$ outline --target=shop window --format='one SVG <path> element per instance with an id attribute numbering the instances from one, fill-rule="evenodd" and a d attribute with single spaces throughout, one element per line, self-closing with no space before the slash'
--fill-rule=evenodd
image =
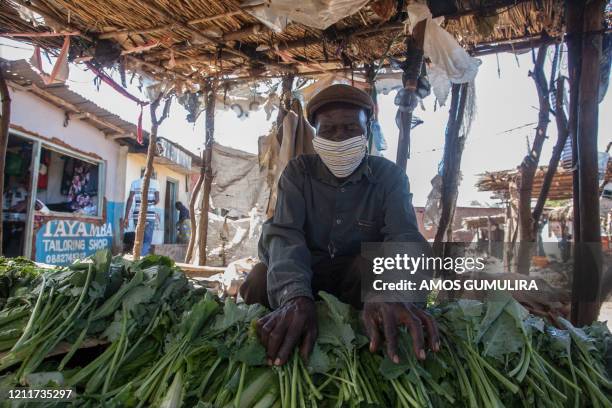
<path id="1" fill-rule="evenodd" d="M 100 201 L 100 193 L 101 188 L 100 175 L 101 164 L 86 160 L 43 147 L 41 151 L 37 190 L 37 199 L 44 204 L 46 210 L 59 213 L 68 213 L 89 216 L 101 216 Z"/>
<path id="2" fill-rule="evenodd" d="M 4 172 L 4 194 L 2 219 L 3 225 L 3 233 L 5 238 L 2 242 L 2 249 L 5 256 L 12 257 L 24 255 L 24 248 L 26 240 L 26 230 L 31 183 L 31 165 L 33 149 L 33 142 L 10 133 L 8 140 Z"/>

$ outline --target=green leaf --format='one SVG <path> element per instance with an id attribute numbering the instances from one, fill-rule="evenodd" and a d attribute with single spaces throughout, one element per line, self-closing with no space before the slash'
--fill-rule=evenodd
<path id="1" fill-rule="evenodd" d="M 314 373 L 326 373 L 330 371 L 331 367 L 330 359 L 326 353 L 322 350 L 320 346 L 317 341 L 314 347 L 312 352 L 309 358 L 308 367 L 309 370 Z"/>
<path id="2" fill-rule="evenodd" d="M 566 328 L 570 334 L 573 341 L 585 354 L 589 354 L 589 352 L 597 350 L 596 349 L 593 339 L 586 334 L 582 329 L 574 327 L 570 322 L 560 317 L 558 319 L 562 326 Z"/>
<path id="3" fill-rule="evenodd" d="M 141 286 L 143 285 L 132 288 L 129 292 L 127 292 L 123 298 L 123 304 L 130 312 L 137 305 L 141 303 L 145 303 L 151 300 L 151 299 L 155 293 L 155 289 L 154 289 L 149 286 Z"/>
<path id="4" fill-rule="evenodd" d="M 334 296 L 324 291 L 319 291 L 318 295 L 321 297 L 329 309 L 329 315 L 334 321 L 338 323 L 347 322 L 350 317 L 350 305 L 341 302 Z"/>
<path id="5" fill-rule="evenodd" d="M 222 314 L 218 316 L 217 320 L 214 324 L 213 329 L 218 330 L 226 330 L 230 327 L 241 321 L 245 320 L 247 316 L 247 310 L 244 308 L 237 305 L 232 298 L 227 298 L 224 305 Z"/>
<path id="6" fill-rule="evenodd" d="M 385 354 L 385 358 L 382 361 L 379 367 L 379 371 L 385 379 L 390 380 L 395 379 L 407 372 L 410 367 L 410 363 L 403 361 L 398 364 L 393 363 Z"/>
<path id="7" fill-rule="evenodd" d="M 487 301 L 487 307 L 485 315 L 480 324 L 478 332 L 474 340 L 475 342 L 479 342 L 480 340 L 494 323 L 497 318 L 502 314 L 511 298 L 508 296 Z"/>
<path id="8" fill-rule="evenodd" d="M 525 344 L 525 337 L 517 326 L 513 317 L 508 313 L 504 312 L 491 324 L 481 339 L 484 348 L 482 354 L 502 361 L 506 355 L 512 353 L 520 351 Z"/>
<path id="9" fill-rule="evenodd" d="M 256 340 L 251 341 L 247 341 L 234 353 L 233 358 L 237 361 L 245 363 L 250 366 L 263 365 L 265 364 L 266 351 L 262 345 Z"/>
<path id="10" fill-rule="evenodd" d="M 122 329 L 122 325 L 121 321 L 113 320 L 107 327 L 102 334 L 102 337 L 107 339 L 111 342 L 118 340 L 121 335 Z"/>
<path id="11" fill-rule="evenodd" d="M 100 272 L 104 274 L 107 274 L 111 262 L 112 256 L 110 250 L 106 249 L 95 252 L 92 258 L 96 271 Z"/>
<path id="12" fill-rule="evenodd" d="M 467 299 L 461 299 L 456 302 L 464 316 L 473 317 L 481 317 L 483 310 L 483 303 L 477 300 Z"/>

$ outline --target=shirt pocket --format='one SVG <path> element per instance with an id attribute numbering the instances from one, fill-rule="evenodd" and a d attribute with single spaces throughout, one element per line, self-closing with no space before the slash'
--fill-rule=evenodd
<path id="1" fill-rule="evenodd" d="M 374 241 L 380 240 L 380 226 L 378 220 L 371 220 L 362 218 L 358 218 L 355 223 L 355 230 L 361 242 Z"/>

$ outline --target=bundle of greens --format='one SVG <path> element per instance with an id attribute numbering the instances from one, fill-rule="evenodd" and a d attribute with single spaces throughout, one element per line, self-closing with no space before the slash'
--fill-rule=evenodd
<path id="1" fill-rule="evenodd" d="M 56 369 L 61 372 L 87 338 L 98 338 L 110 344 L 96 361 L 100 365 L 87 367 L 96 374 L 88 384 L 88 390 L 107 390 L 120 362 L 134 355 L 134 347 L 127 349 L 133 338 L 138 346 L 152 328 L 158 326 L 162 318 L 178 320 L 184 309 L 191 306 L 190 296 L 195 294 L 184 274 L 177 269 L 169 259 L 160 257 L 148 257 L 138 262 L 129 263 L 118 257 L 113 263 L 109 251 L 104 251 L 87 260 L 64 268 L 44 270 L 38 278 L 30 281 L 33 285 L 28 294 L 8 299 L 5 307 L 0 313 L 0 334 L 4 342 L 0 343 L 5 351 L 0 358 L 0 370 L 13 369 L 20 384 L 28 384 L 28 375 L 35 373 L 45 358 L 63 342 L 71 345 Z M 86 372 L 79 372 L 75 380 L 67 385 L 88 377 Z"/>
<path id="2" fill-rule="evenodd" d="M 430 353 L 424 362 L 417 361 L 412 350 L 409 335 L 405 330 L 400 333 L 400 364 L 395 364 L 382 353 L 370 353 L 355 311 L 332 296 L 322 292 L 317 306 L 319 337 L 308 362 L 303 362 L 296 352 L 284 367 L 265 366 L 265 351 L 256 339 L 253 321 L 265 313 L 262 307 L 238 305 L 228 298 L 224 304 L 208 295 L 185 314 L 176 331 L 169 336 L 163 355 L 136 383 L 138 387 L 121 401 L 121 406 L 196 407 L 424 407 L 583 406 L 610 407 L 610 382 L 604 365 L 612 350 L 612 336 L 600 322 L 581 331 L 563 320 L 564 331 L 545 325 L 541 319 L 531 316 L 509 296 L 498 296 L 486 302 L 462 300 L 432 309 L 441 327 L 443 346 L 439 353 Z"/>
<path id="3" fill-rule="evenodd" d="M 237 304 L 231 299 L 221 300 L 193 286 L 168 258 L 150 256 L 133 263 L 101 252 L 92 258 L 63 269 L 37 271 L 34 265 L 23 263 L 36 273 L 13 271 L 13 286 L 29 287 L 30 291 L 16 290 L 0 312 L 0 344 L 6 351 L 0 356 L 0 390 L 20 385 L 75 388 L 79 407 L 234 407 L 238 408 L 255 407 L 499 407 L 532 406 L 555 407 L 611 407 L 612 383 L 609 377 L 612 360 L 612 335 L 602 322 L 580 329 L 560 318 L 556 328 L 529 314 L 508 295 L 497 295 L 485 301 L 461 300 L 429 308 L 440 326 L 442 346 L 438 353 L 429 353 L 423 362 L 415 360 L 408 332 L 400 329 L 400 364 L 394 364 L 382 351 L 372 354 L 355 310 L 323 291 L 317 304 L 319 336 L 309 360 L 305 362 L 295 353 L 284 367 L 270 367 L 256 335 L 255 322 L 267 312 L 262 306 Z M 102 339 L 106 344 L 95 349 L 94 356 L 79 349 L 88 338 Z M 65 354 L 46 359 L 60 343 L 68 344 Z M 60 406 L 50 402 L 45 406 Z"/>

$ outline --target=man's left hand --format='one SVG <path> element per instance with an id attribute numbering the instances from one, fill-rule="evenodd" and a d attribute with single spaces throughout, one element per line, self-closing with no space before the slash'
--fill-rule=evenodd
<path id="1" fill-rule="evenodd" d="M 402 325 L 408 328 L 413 342 L 413 349 L 418 360 L 425 360 L 423 325 L 426 330 L 430 348 L 435 352 L 440 349 L 438 328 L 433 318 L 430 314 L 410 303 L 370 303 L 366 302 L 362 314 L 362 318 L 366 332 L 370 340 L 370 351 L 374 352 L 378 350 L 382 341 L 381 330 L 384 335 L 388 357 L 396 364 L 400 362 L 397 348 L 398 326 Z"/>

